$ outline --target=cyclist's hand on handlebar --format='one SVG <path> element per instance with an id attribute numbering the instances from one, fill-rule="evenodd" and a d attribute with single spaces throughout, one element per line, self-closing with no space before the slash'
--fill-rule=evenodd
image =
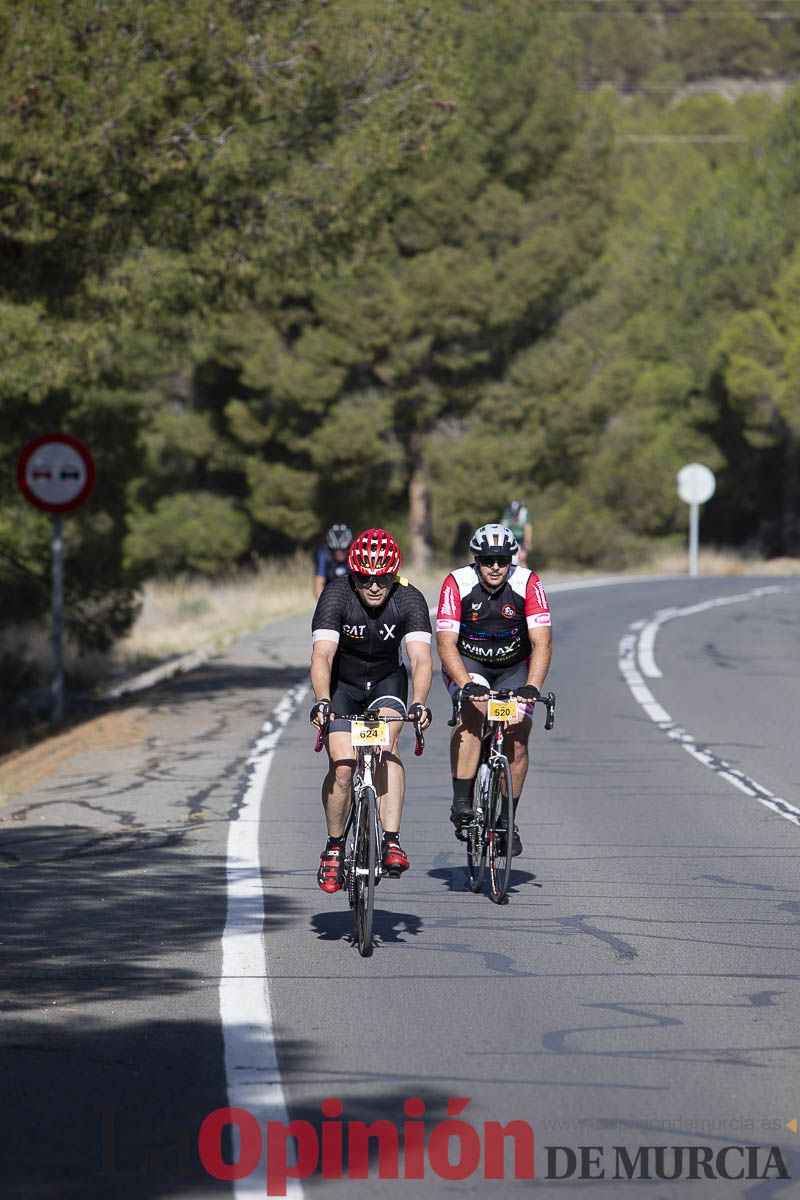
<path id="1" fill-rule="evenodd" d="M 535 685 L 527 684 L 523 686 L 516 688 L 514 693 L 519 699 L 528 700 L 538 700 L 542 697 L 540 691 Z"/>
<path id="2" fill-rule="evenodd" d="M 488 699 L 489 694 L 489 689 L 483 684 L 471 680 L 461 688 L 461 698 L 476 701 Z"/>
<path id="3" fill-rule="evenodd" d="M 431 724 L 432 720 L 432 713 L 430 709 L 421 703 L 413 703 L 408 710 L 408 716 L 414 720 L 419 726 L 421 730 L 427 729 Z"/>
<path id="4" fill-rule="evenodd" d="M 327 723 L 332 714 L 332 705 L 330 699 L 324 699 L 315 703 L 310 711 L 309 718 L 311 723 L 321 728 Z"/>

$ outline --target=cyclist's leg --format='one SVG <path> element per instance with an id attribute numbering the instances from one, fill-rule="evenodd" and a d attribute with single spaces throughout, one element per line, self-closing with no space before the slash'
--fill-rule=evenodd
<path id="1" fill-rule="evenodd" d="M 389 722 L 390 747 L 383 752 L 375 774 L 379 816 L 384 833 L 383 842 L 383 864 L 389 873 L 400 874 L 408 867 L 408 859 L 399 842 L 399 834 L 405 795 L 405 773 L 398 749 L 398 741 L 403 725 L 398 722 Z M 408 689 L 408 676 L 404 666 L 380 681 L 372 688 L 375 693 L 368 707 L 386 716 L 407 716 L 406 704 Z"/>
<path id="2" fill-rule="evenodd" d="M 335 718 L 331 723 L 327 741 L 328 771 L 322 785 L 322 800 L 327 822 L 329 836 L 342 836 L 350 804 L 352 779 L 355 766 L 355 756 L 350 739 L 350 722 Z M 338 682 L 331 698 L 333 712 L 358 713 L 364 710 L 364 700 L 360 691 Z"/>
<path id="3" fill-rule="evenodd" d="M 507 725 L 504 742 L 505 752 L 509 760 L 513 792 L 513 812 L 515 818 L 529 766 L 529 754 L 528 745 L 532 727 L 533 703 L 518 701 L 519 720 Z M 527 682 L 528 664 L 527 660 L 496 676 L 494 686 L 499 689 L 512 689 L 523 686 Z M 522 845 L 515 824 L 513 853 L 516 855 L 522 852 Z"/>
<path id="4" fill-rule="evenodd" d="M 484 708 L 467 699 L 462 704 L 460 720 L 454 728 L 450 745 L 451 771 L 453 795 L 450 818 L 456 829 L 456 836 L 459 836 L 461 826 L 468 823 L 472 813 L 472 785 L 477 772 L 480 755 L 480 736 L 483 720 Z M 459 688 L 443 668 L 442 677 L 449 694 L 453 697 Z M 490 686 L 485 676 L 472 669 L 470 679 L 486 686 Z"/>
<path id="5" fill-rule="evenodd" d="M 317 877 L 319 888 L 330 893 L 340 890 L 342 882 L 344 863 L 344 832 L 351 801 L 352 779 L 355 766 L 355 758 L 351 743 L 349 722 L 334 719 L 331 723 L 326 746 L 328 757 L 328 770 L 322 784 L 322 801 L 326 820 L 328 837 L 321 853 Z M 358 702 L 340 682 L 335 688 L 331 699 L 334 712 L 359 712 Z"/>

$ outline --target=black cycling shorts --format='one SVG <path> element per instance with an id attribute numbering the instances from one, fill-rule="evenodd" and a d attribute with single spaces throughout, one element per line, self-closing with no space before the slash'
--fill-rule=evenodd
<path id="1" fill-rule="evenodd" d="M 353 715 L 361 715 L 369 709 L 389 708 L 402 716 L 407 715 L 406 705 L 408 694 L 408 674 L 404 665 L 380 680 L 369 690 L 353 684 L 338 682 L 331 698 L 332 707 L 335 714 L 342 713 Z M 330 723 L 330 732 L 349 732 L 349 722 L 337 717 Z"/>

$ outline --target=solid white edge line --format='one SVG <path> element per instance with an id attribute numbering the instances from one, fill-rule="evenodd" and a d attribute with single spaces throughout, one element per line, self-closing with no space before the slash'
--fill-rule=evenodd
<path id="1" fill-rule="evenodd" d="M 308 690 L 308 683 L 298 684 L 285 694 L 264 726 L 247 763 L 251 772 L 237 817 L 230 822 L 227 845 L 227 916 L 222 941 L 222 968 L 220 982 L 220 1006 L 223 1034 L 228 1106 L 246 1109 L 256 1117 L 264 1138 L 267 1121 L 287 1123 L 289 1118 L 278 1062 L 272 1005 L 263 943 L 264 909 L 259 840 L 261 810 L 271 763 L 283 730 Z M 236 1199 L 265 1194 L 265 1164 L 263 1156 L 259 1167 L 249 1176 L 233 1184 Z M 287 1180 L 287 1196 L 300 1200 L 304 1194 L 298 1180 Z"/>
<path id="2" fill-rule="evenodd" d="M 800 827 L 800 810 L 784 799 L 777 797 L 766 788 L 720 758 L 676 723 L 650 692 L 636 664 L 641 658 L 639 645 L 642 633 L 652 627 L 657 630 L 659 616 L 662 622 L 676 616 L 693 614 L 721 604 L 745 600 L 784 591 L 784 586 L 770 586 L 732 597 L 725 597 L 675 610 L 664 610 L 648 623 L 641 621 L 634 622 L 620 641 L 618 651 L 618 667 L 633 696 L 653 722 L 672 740 L 677 742 L 696 760 L 742 792 L 755 799 L 771 811 Z"/>

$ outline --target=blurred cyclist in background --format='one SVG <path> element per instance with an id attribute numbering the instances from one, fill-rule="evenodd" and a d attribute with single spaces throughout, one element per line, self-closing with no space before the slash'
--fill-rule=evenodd
<path id="1" fill-rule="evenodd" d="M 532 530 L 527 507 L 518 500 L 511 500 L 502 516 L 500 523 L 511 531 L 518 545 L 518 558 L 515 558 L 515 565 L 526 566 L 528 556 L 532 546 Z"/>
<path id="2" fill-rule="evenodd" d="M 332 524 L 326 535 L 326 544 L 316 551 L 313 584 L 314 596 L 318 598 L 324 586 L 333 579 L 347 575 L 347 554 L 353 538 L 350 528 L 344 524 Z"/>

